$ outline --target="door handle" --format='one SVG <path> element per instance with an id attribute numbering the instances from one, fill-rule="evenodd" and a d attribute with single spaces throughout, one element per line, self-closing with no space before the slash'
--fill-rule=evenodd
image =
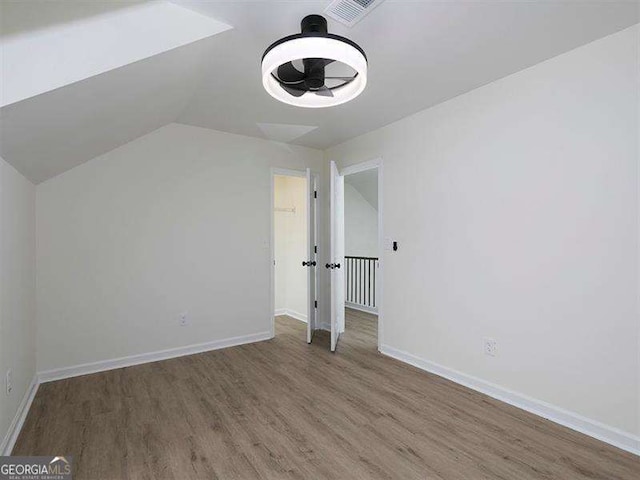
<path id="1" fill-rule="evenodd" d="M 303 261 L 302 264 L 302 266 L 316 266 L 316 261 L 308 261 L 310 262 Z"/>
<path id="2" fill-rule="evenodd" d="M 324 266 L 328 269 L 340 268 L 340 264 L 339 263 L 337 264 L 332 263 L 328 263 Z"/>

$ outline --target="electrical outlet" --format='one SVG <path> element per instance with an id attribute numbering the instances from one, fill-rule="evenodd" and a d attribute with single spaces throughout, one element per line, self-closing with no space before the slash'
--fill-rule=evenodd
<path id="1" fill-rule="evenodd" d="M 6 394 L 6 395 L 10 395 L 12 391 L 12 373 L 10 369 L 6 372 L 5 380 Z"/>
<path id="2" fill-rule="evenodd" d="M 188 313 L 189 312 L 182 312 L 179 317 L 179 320 L 180 326 L 186 326 L 189 324 Z"/>
<path id="3" fill-rule="evenodd" d="M 486 337 L 484 338 L 483 339 L 483 348 L 484 354 L 490 356 L 495 357 L 497 353 L 497 344 L 496 340 Z"/>

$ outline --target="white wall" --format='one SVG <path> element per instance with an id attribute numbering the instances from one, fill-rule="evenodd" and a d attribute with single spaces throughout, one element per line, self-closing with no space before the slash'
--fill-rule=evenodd
<path id="1" fill-rule="evenodd" d="M 345 183 L 344 197 L 345 205 L 345 252 L 346 256 L 357 256 L 378 257 L 378 212 L 352 185 Z"/>
<path id="2" fill-rule="evenodd" d="M 330 149 L 325 155 L 346 165 L 381 157 L 384 163 L 384 235 L 399 241 L 399 252 L 384 251 L 383 345 L 544 402 L 630 434 L 640 434 L 638 280 L 638 144 L 639 28 L 635 26 L 550 60 Z M 498 356 L 483 356 L 482 340 L 486 335 L 497 340 Z"/>
<path id="3" fill-rule="evenodd" d="M 1 455 L 8 439 L 6 435 L 33 378 L 35 373 L 36 358 L 35 345 L 35 187 L 0 157 L 0 353 L 0 451 Z M 13 389 L 10 395 L 5 394 L 5 374 L 8 369 L 12 370 Z"/>
<path id="4" fill-rule="evenodd" d="M 307 259 L 307 192 L 306 177 L 285 176 L 276 175 L 274 179 L 274 206 L 283 209 L 295 209 L 295 212 L 274 211 L 275 262 L 275 305 L 276 313 L 286 313 L 302 320 L 306 320 L 307 314 L 307 268 L 302 266 L 302 261 Z"/>
<path id="5" fill-rule="evenodd" d="M 177 124 L 171 124 L 37 186 L 37 215 L 38 371 L 42 371 L 246 335 L 269 332 L 272 323 L 270 289 L 270 167 L 322 170 L 323 160 L 321 151 Z M 188 310 L 190 326 L 179 327 L 178 316 Z"/>

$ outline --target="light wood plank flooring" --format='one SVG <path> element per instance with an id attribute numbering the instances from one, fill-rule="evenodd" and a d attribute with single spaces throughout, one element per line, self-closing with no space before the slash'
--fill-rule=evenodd
<path id="1" fill-rule="evenodd" d="M 492 479 L 640 479 L 640 459 L 632 455 L 431 374 L 376 353 L 376 317 L 348 311 L 347 328 L 336 355 L 328 352 L 328 335 L 320 332 L 312 345 L 305 344 L 305 324 L 287 317 L 278 317 L 276 338 L 265 342 L 100 373 L 41 385 L 16 446 L 13 455 L 74 455 L 75 480 L 128 479 L 460 479 L 469 480 Z"/>

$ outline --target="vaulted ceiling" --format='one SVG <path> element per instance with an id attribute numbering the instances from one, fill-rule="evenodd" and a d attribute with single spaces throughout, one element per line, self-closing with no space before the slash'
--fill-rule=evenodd
<path id="1" fill-rule="evenodd" d="M 378 210 L 378 173 L 377 169 L 372 169 L 350 174 L 345 176 L 345 183 L 350 185 L 356 189 L 362 196 L 374 209 Z"/>
<path id="2" fill-rule="evenodd" d="M 369 61 L 369 82 L 366 91 L 351 103 L 327 109 L 307 110 L 278 103 L 261 88 L 260 59 L 265 48 L 278 38 L 298 31 L 301 18 L 309 13 L 322 13 L 330 1 L 229 1 L 179 0 L 87 2 L 58 1 L 2 2 L 0 41 L 3 49 L 0 124 L 0 155 L 36 184 L 173 121 L 324 149 L 639 22 L 640 5 L 633 1 L 594 2 L 557 0 L 496 2 L 478 1 L 386 1 L 351 29 L 329 19 L 329 31 L 352 38 L 366 50 Z"/>

